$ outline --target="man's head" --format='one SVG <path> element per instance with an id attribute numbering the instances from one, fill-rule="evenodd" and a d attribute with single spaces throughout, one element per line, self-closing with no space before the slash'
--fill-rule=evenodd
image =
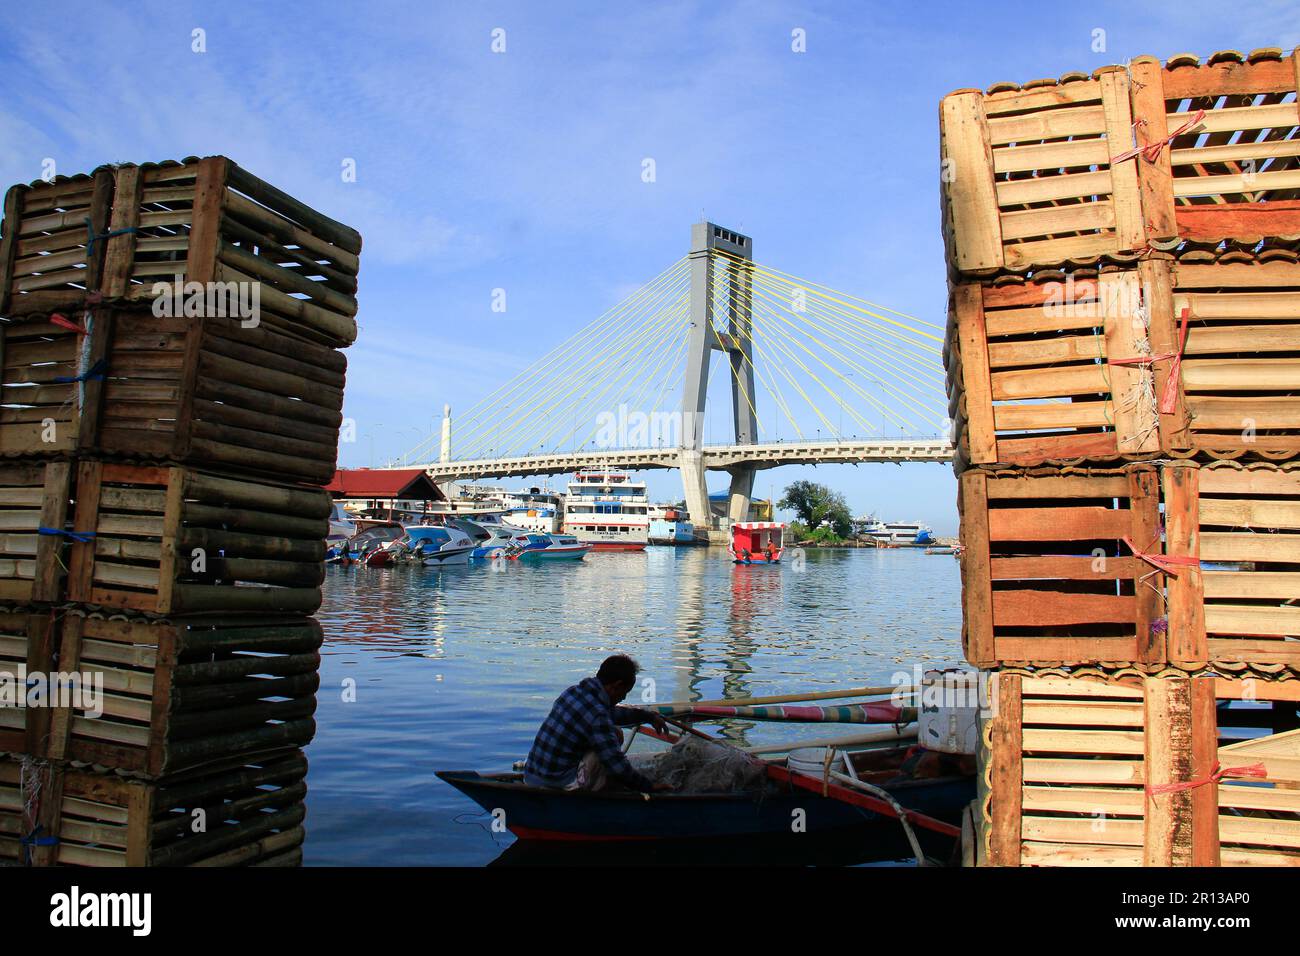
<path id="1" fill-rule="evenodd" d="M 596 676 L 603 686 L 613 704 L 619 704 L 633 688 L 640 668 L 636 661 L 627 655 L 618 654 L 607 658 L 600 667 Z"/>

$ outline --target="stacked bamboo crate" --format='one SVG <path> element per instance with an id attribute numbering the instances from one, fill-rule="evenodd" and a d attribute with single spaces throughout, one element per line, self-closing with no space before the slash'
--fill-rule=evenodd
<path id="1" fill-rule="evenodd" d="M 998 865 L 1139 864 L 1300 865 L 1300 345 L 1300 53 L 1265 49 L 1134 62 L 1055 80 L 954 92 L 941 105 L 943 223 L 950 270 L 949 329 L 944 353 L 956 450 L 963 557 L 964 650 L 969 661 L 991 675 L 975 860 Z M 1241 719 L 1251 730 L 1240 740 L 1231 735 Z"/>
<path id="2" fill-rule="evenodd" d="M 101 701 L 54 699 L 47 706 L 0 710 L 0 799 L 0 858 L 35 865 L 292 865 L 302 858 L 306 758 L 301 749 L 312 739 L 322 631 L 311 615 L 319 606 L 331 499 L 323 488 L 335 472 L 346 363 L 342 350 L 355 339 L 359 235 L 253 176 L 222 156 L 141 166 L 122 165 L 8 190 L 0 235 L 0 602 L 0 673 L 76 674 L 83 683 L 103 683 Z"/>

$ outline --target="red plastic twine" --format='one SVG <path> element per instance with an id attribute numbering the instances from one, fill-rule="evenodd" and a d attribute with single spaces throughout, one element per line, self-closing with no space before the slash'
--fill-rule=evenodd
<path id="1" fill-rule="evenodd" d="M 1192 556 L 1169 555 L 1147 552 L 1137 547 L 1130 537 L 1124 536 L 1122 540 L 1135 557 L 1151 565 L 1158 570 L 1174 577 L 1178 577 L 1178 572 L 1175 568 L 1179 566 L 1200 568 L 1200 559 Z"/>
<path id="2" fill-rule="evenodd" d="M 1182 358 L 1186 343 L 1191 309 L 1185 307 L 1181 313 L 1178 349 L 1174 352 L 1157 355 L 1124 358 L 1108 359 L 1106 364 L 1123 366 L 1136 365 L 1148 365 L 1163 361 L 1171 361 L 1171 365 L 1159 405 L 1159 412 L 1166 415 L 1173 414 L 1177 404 L 1177 384 L 1180 378 Z"/>
<path id="3" fill-rule="evenodd" d="M 1146 792 L 1150 795 L 1156 795 L 1191 790 L 1212 783 L 1216 783 L 1226 777 L 1267 779 L 1267 769 L 1264 763 L 1237 767 L 1223 768 L 1217 760 L 1210 775 L 1188 781 L 1146 786 Z"/>
<path id="4" fill-rule="evenodd" d="M 1135 147 L 1117 156 L 1111 158 L 1112 165 L 1132 158 L 1140 154 L 1149 162 L 1153 163 L 1158 160 L 1161 152 L 1166 146 L 1170 146 L 1174 140 L 1188 132 L 1201 123 L 1205 117 L 1206 111 L 1202 108 L 1186 123 L 1165 138 L 1156 142 Z M 1144 120 L 1133 124 L 1134 130 L 1140 125 L 1146 125 Z"/>
<path id="5" fill-rule="evenodd" d="M 83 325 L 73 322 L 61 314 L 57 313 L 52 313 L 49 317 L 49 322 L 54 325 L 65 328 L 82 335 L 88 334 L 88 330 Z"/>

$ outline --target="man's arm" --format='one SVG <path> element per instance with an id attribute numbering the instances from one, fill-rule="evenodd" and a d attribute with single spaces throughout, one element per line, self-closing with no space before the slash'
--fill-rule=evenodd
<path id="1" fill-rule="evenodd" d="M 653 712 L 645 709 L 622 706 L 614 706 L 613 711 L 613 722 L 619 726 L 633 726 L 645 723 L 652 723 L 657 715 Z"/>
<path id="2" fill-rule="evenodd" d="M 620 740 L 613 723 L 605 715 L 597 716 L 592 727 L 593 744 L 599 758 L 609 774 L 633 789 L 644 792 L 651 791 L 654 787 L 654 782 L 636 770 L 623 753 Z"/>

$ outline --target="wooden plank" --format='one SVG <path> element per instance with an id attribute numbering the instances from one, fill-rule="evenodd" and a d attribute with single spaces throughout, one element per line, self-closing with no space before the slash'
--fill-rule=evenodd
<path id="1" fill-rule="evenodd" d="M 1005 580 L 1063 579 L 1097 581 L 1103 579 L 1130 578 L 1146 572 L 1150 566 L 1132 557 L 1109 557 L 1100 560 L 1089 556 L 1055 555 L 1034 556 L 994 557 L 990 561 L 992 580 Z"/>
<path id="2" fill-rule="evenodd" d="M 1026 840 L 1023 845 L 1022 863 L 1027 866 L 1081 866 L 1104 867 L 1136 867 L 1142 865 L 1142 853 L 1139 848 L 1126 846 L 1111 846 L 1094 843 L 1056 844 Z"/>
<path id="3" fill-rule="evenodd" d="M 1151 665 L 1164 663 L 1167 659 L 1166 629 L 1157 628 L 1156 622 L 1166 614 L 1162 593 L 1165 575 L 1146 569 L 1132 578 L 1134 598 L 1134 625 L 1139 647 L 1139 662 Z M 1127 470 L 1130 487 L 1129 497 L 1130 540 L 1148 551 L 1159 551 L 1161 531 L 1159 510 L 1160 490 L 1158 473 L 1151 466 L 1134 466 Z"/>
<path id="4" fill-rule="evenodd" d="M 1106 128 L 1105 110 L 1099 105 L 1087 105 L 1053 110 L 1047 110 L 1015 116 L 990 117 L 987 121 L 988 142 L 993 146 L 1041 140 L 1048 140 L 1102 134 Z"/>
<path id="5" fill-rule="evenodd" d="M 1057 627 L 1103 623 L 1133 624 L 1136 613 L 1136 604 L 1133 595 L 1081 594 L 1035 590 L 999 590 L 993 592 L 993 627 Z"/>
<path id="6" fill-rule="evenodd" d="M 1004 240 L 1017 240 L 1099 230 L 1113 230 L 1117 224 L 1114 202 L 1107 200 L 1094 202 L 1006 212 L 1002 216 L 1002 231 Z"/>
<path id="7" fill-rule="evenodd" d="M 1024 728 L 1023 735 L 1024 751 L 1084 754 L 1100 754 L 1116 756 L 1136 756 L 1144 753 L 1144 734 L 1139 731 L 1098 730 L 1057 730 L 1038 728 Z"/>
<path id="8" fill-rule="evenodd" d="M 1151 240 L 1170 240 L 1179 235 L 1179 226 L 1176 220 L 1172 189 L 1172 172 L 1168 150 L 1161 150 L 1153 163 L 1140 156 L 1123 163 L 1133 167 L 1138 177 L 1141 213 L 1145 221 L 1146 239 Z M 1140 56 L 1131 61 L 1129 68 L 1132 79 L 1131 95 L 1133 118 L 1137 123 L 1138 140 L 1142 145 L 1163 141 L 1168 137 L 1167 120 L 1163 87 L 1164 72 L 1158 59 L 1148 56 Z M 1118 154 L 1128 150 L 1126 145 Z"/>
<path id="9" fill-rule="evenodd" d="M 1023 701 L 1022 721 L 1024 725 L 1054 724 L 1058 725 L 1143 727 L 1144 713 L 1141 701 L 1089 700 L 1085 702 L 1055 699 L 1034 699 L 1026 697 Z"/>
<path id="10" fill-rule="evenodd" d="M 1193 732 L 1191 682 L 1184 678 L 1148 678 L 1144 683 L 1147 733 L 1144 740 L 1144 753 L 1149 787 L 1193 780 L 1192 753 Z M 1192 855 L 1192 804 L 1190 792 L 1186 790 L 1153 794 L 1148 789 L 1143 824 L 1144 866 L 1190 866 Z"/>
<path id="11" fill-rule="evenodd" d="M 966 658 L 976 667 L 988 667 L 996 663 L 994 640 L 988 516 L 987 477 L 983 472 L 968 471 L 960 477 L 961 535 L 966 547 L 961 564 L 965 649 Z"/>
<path id="12" fill-rule="evenodd" d="M 1209 598 L 1272 598 L 1280 600 L 1288 600 L 1300 594 L 1300 571 L 1287 572 L 1275 571 L 1202 571 L 1201 575 L 1204 583 L 1204 597 Z"/>
<path id="13" fill-rule="evenodd" d="M 1075 638 L 1052 635 L 1026 637 L 997 637 L 995 643 L 996 659 L 1001 662 L 1061 661 L 1084 663 L 1103 661 L 1129 662 L 1139 659 L 1138 643 L 1136 637 L 1095 637 Z"/>
<path id="14" fill-rule="evenodd" d="M 1115 238 L 1119 250 L 1137 250 L 1146 248 L 1146 236 L 1137 171 L 1135 161 L 1109 165 L 1111 200 L 1114 206 Z M 1106 139 L 1108 143 L 1123 146 L 1118 152 L 1128 149 L 1132 138 L 1133 118 L 1130 106 L 1130 86 L 1128 74 L 1123 67 L 1105 68 L 1100 77 L 1105 118 Z"/>
<path id="15" fill-rule="evenodd" d="M 1300 427 L 1300 397 L 1255 397 L 1194 395 L 1187 398 L 1187 406 L 1199 431 L 1226 430 L 1246 433 L 1248 429 L 1295 429 Z M 1272 438 L 1255 436 L 1258 443 L 1267 445 Z M 1217 437 L 1206 435 L 1204 441 L 1215 441 Z"/>
<path id="16" fill-rule="evenodd" d="M 996 203 L 1001 206 L 1012 206 L 1066 199 L 1083 199 L 1091 197 L 1104 197 L 1110 195 L 1112 188 L 1111 172 L 1107 170 L 1003 181 L 996 184 Z M 1114 248 L 1115 240 L 1114 236 L 1107 236 L 1110 246 Z"/>
<path id="17" fill-rule="evenodd" d="M 1241 498 L 1231 499 L 1205 498 L 1200 501 L 1200 525 L 1205 526 L 1223 526 L 1247 528 L 1300 530 L 1300 500 L 1290 501 L 1286 500 Z"/>
<path id="18" fill-rule="evenodd" d="M 1104 166 L 1109 164 L 1110 155 L 1109 144 L 1103 139 L 1086 139 L 1073 141 L 1022 145 L 993 150 L 994 173 L 1007 173 L 1078 168 L 1096 165 Z M 991 100 L 985 98 L 986 113 Z"/>
<path id="19" fill-rule="evenodd" d="M 988 483 L 987 496 L 989 500 L 1011 500 L 1024 498 L 1039 499 L 1103 498 L 1125 498 L 1130 490 L 1127 478 L 1122 472 L 1108 474 L 1056 477 L 1043 475 L 1008 477 L 991 477 Z"/>
<path id="20" fill-rule="evenodd" d="M 1224 203 L 1200 205 L 1180 205 L 1176 207 L 1175 217 L 1179 233 L 1184 239 L 1196 241 L 1212 241 L 1239 236 L 1260 236 L 1293 235 L 1300 231 L 1300 201 L 1280 200 L 1263 203 Z"/>
<path id="21" fill-rule="evenodd" d="M 1159 450 L 1159 425 L 1152 373 L 1145 366 L 1109 364 L 1107 371 L 1119 453 L 1131 454 Z M 1140 292 L 1137 272 L 1108 273 L 1101 276 L 1101 301 L 1104 309 L 1105 353 L 1109 359 L 1126 359 L 1140 356 L 1138 344 L 1146 339 L 1146 331 L 1138 311 L 1140 307 Z M 1136 199 L 1136 178 L 1132 185 Z"/>
<path id="22" fill-rule="evenodd" d="M 1106 366 L 1093 364 L 1039 370 L 1033 369 L 992 372 L 990 378 L 993 401 L 1048 398 L 1081 395 L 1097 395 L 1110 397 L 1110 385 Z M 968 410 L 972 403 L 968 394 Z"/>
<path id="23" fill-rule="evenodd" d="M 1219 754 L 1215 686 L 1213 678 L 1194 678 L 1191 689 L 1191 775 L 1196 780 L 1209 779 L 1217 768 Z M 1220 866 L 1219 807 L 1217 787 L 1206 785 L 1194 789 L 1190 792 L 1191 846 L 1189 863 L 1193 866 Z"/>
<path id="24" fill-rule="evenodd" d="M 1207 632 L 1214 634 L 1237 634 L 1261 636 L 1269 635 L 1279 637 L 1300 637 L 1300 606 L 1273 607 L 1217 604 L 1206 604 L 1204 612 Z"/>
<path id="25" fill-rule="evenodd" d="M 1166 575 L 1168 614 L 1167 654 L 1174 663 L 1202 663 L 1207 661 L 1206 626 L 1203 609 L 1204 595 L 1202 573 L 1199 567 L 1178 567 L 1175 575 Z M 1199 560 L 1199 480 L 1202 470 L 1187 464 L 1171 464 L 1163 470 L 1165 499 L 1166 553 L 1171 556 Z"/>
<path id="26" fill-rule="evenodd" d="M 1100 821 L 1113 816 L 1142 816 L 1145 795 L 1142 790 L 1108 787 L 1072 787 L 1068 788 L 1035 786 L 1024 786 L 1023 809 L 1028 812 L 1066 812 L 1092 815 Z"/>
<path id="27" fill-rule="evenodd" d="M 1097 506 L 1068 506 L 1064 507 L 998 508 L 990 510 L 988 520 L 991 541 L 1055 542 L 1118 539 L 1130 535 L 1132 529 L 1129 512 L 1121 510 Z"/>
<path id="28" fill-rule="evenodd" d="M 1238 532 L 1201 532 L 1200 537 L 1200 551 L 1202 561 L 1261 561 L 1291 563 L 1300 563 L 1300 536 L 1281 534 Z"/>
<path id="29" fill-rule="evenodd" d="M 1256 496 L 1300 496 L 1300 469 L 1286 469 L 1264 468 L 1241 469 L 1230 467 L 1209 467 L 1201 469 L 1199 483 L 1202 494 L 1211 495 Z"/>
<path id="30" fill-rule="evenodd" d="M 1101 820 L 1030 816 L 1025 816 L 1022 828 L 1025 841 L 1035 841 L 1074 844 L 1099 844 L 1132 847 L 1143 847 L 1143 821 L 1124 819 L 1105 819 Z"/>
<path id="31" fill-rule="evenodd" d="M 1100 308 L 1091 298 L 1076 289 L 1074 297 L 1067 300 L 1064 291 L 1066 287 L 1060 283 L 1044 283 L 1045 286 L 1055 286 L 1061 290 L 1060 300 L 1027 308 L 988 309 L 989 301 L 996 293 L 996 289 L 985 290 L 985 325 L 987 337 L 1048 332 L 1053 333 L 1071 330 L 1099 328 L 1102 322 Z"/>
<path id="32" fill-rule="evenodd" d="M 993 342 L 988 345 L 988 356 L 991 369 L 1031 365 L 1056 365 L 1062 363 L 1081 361 L 1095 361 L 1106 353 L 1106 347 L 1096 335 L 1084 335 L 1036 339 L 1031 341 Z"/>
<path id="33" fill-rule="evenodd" d="M 1189 389 L 1216 389 L 1254 391 L 1269 389 L 1284 391 L 1291 390 L 1300 379 L 1300 359 L 1231 359 L 1221 358 L 1212 360 L 1193 359 L 1182 362 L 1184 384 Z M 995 398 L 997 389 L 995 374 Z"/>
<path id="34" fill-rule="evenodd" d="M 1023 763 L 1023 776 L 1026 783 L 1078 784 L 1130 784 L 1141 785 L 1145 782 L 1144 764 L 1139 760 L 1048 758 L 1025 757 Z"/>
<path id="35" fill-rule="evenodd" d="M 1111 424 L 1114 419 L 1110 401 L 1093 402 L 1046 402 L 1034 404 L 1014 405 L 999 404 L 993 407 L 995 426 L 999 431 L 1099 427 Z M 1300 406 L 1296 413 L 1300 416 Z"/>
<path id="36" fill-rule="evenodd" d="M 991 793 L 990 816 L 989 861 L 992 866 L 1019 866 L 1021 849 L 1022 777 L 1021 688 L 1019 675 L 1002 673 L 991 677 L 996 683 L 996 710 L 991 720 L 989 783 Z"/>
<path id="37" fill-rule="evenodd" d="M 958 271 L 968 273 L 999 269 L 1002 265 L 1002 241 L 994 182 L 992 153 L 981 92 L 956 92 L 944 98 L 941 105 L 942 133 L 953 175 L 946 188 L 955 259 L 953 264 Z"/>
<path id="38" fill-rule="evenodd" d="M 996 434 L 993 418 L 988 346 L 982 302 L 982 290 L 976 283 L 962 283 L 952 290 L 952 303 L 955 313 L 961 352 L 961 378 L 966 400 L 967 418 L 965 429 L 972 463 L 989 463 L 997 460 Z"/>

